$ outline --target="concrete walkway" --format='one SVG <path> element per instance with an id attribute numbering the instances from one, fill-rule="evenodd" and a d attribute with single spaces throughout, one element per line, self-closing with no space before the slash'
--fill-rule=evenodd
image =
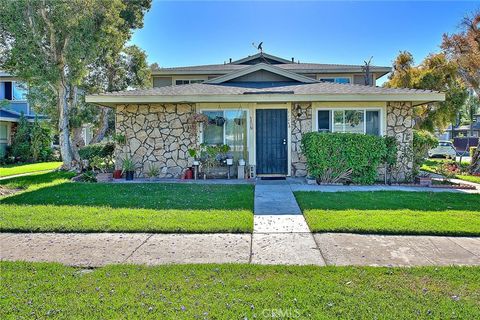
<path id="1" fill-rule="evenodd" d="M 254 215 L 280 215 L 285 214 L 292 215 L 300 215 L 302 214 L 293 194 L 290 184 L 285 180 L 257 180 L 255 188 L 254 209 Z"/>
<path id="2" fill-rule="evenodd" d="M 300 264 L 329 265 L 410 266 L 433 265 L 480 265 L 480 238 L 468 237 L 396 236 L 341 234 L 328 233 L 322 234 L 304 233 L 215 234 L 115 234 L 111 233 L 73 234 L 36 233 L 22 234 L 4 233 L 0 234 L 0 260 L 57 262 L 69 265 L 87 267 L 97 267 L 102 265 L 123 263 L 152 265 L 165 264 L 208 263 Z"/>

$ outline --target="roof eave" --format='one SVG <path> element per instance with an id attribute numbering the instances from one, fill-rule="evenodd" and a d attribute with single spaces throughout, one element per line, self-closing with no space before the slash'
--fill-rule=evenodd
<path id="1" fill-rule="evenodd" d="M 413 94 L 405 93 L 397 93 L 393 94 L 388 94 L 246 94 L 224 95 L 156 95 L 134 96 L 94 95 L 90 95 L 85 97 L 86 102 L 112 107 L 118 104 L 138 104 L 161 103 L 189 103 L 212 102 L 302 102 L 325 101 L 342 101 L 346 102 L 365 101 L 408 101 L 412 102 L 414 106 L 425 104 L 431 102 L 444 101 L 446 96 L 442 93 L 417 93 Z"/>

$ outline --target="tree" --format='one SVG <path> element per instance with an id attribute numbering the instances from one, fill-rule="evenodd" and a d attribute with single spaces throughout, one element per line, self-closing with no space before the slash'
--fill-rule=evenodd
<path id="1" fill-rule="evenodd" d="M 479 98 L 480 96 L 480 10 L 463 19 L 459 33 L 450 35 L 444 33 L 443 38 L 442 48 L 448 57 L 457 64 L 461 76 L 465 83 L 469 85 Z M 473 156 L 470 168 L 471 173 L 480 173 L 480 141 Z"/>
<path id="2" fill-rule="evenodd" d="M 89 92 L 98 93 L 124 90 L 128 88 L 145 88 L 151 86 L 151 71 L 148 66 L 146 53 L 137 46 L 126 46 L 119 52 L 110 52 L 110 55 L 106 56 L 102 59 L 97 60 L 88 77 L 86 84 Z M 104 107 L 100 107 L 100 111 L 98 128 L 91 142 L 96 143 L 100 142 L 105 135 L 109 127 L 109 123 L 112 123 L 110 108 Z"/>
<path id="3" fill-rule="evenodd" d="M 107 48 L 122 45 L 129 39 L 131 28 L 141 26 L 144 14 L 150 7 L 150 0 L 78 0 L 62 1 L 46 0 L 42 1 L 30 0 L 0 0 L 0 67 L 27 82 L 30 87 L 41 87 L 44 92 L 54 97 L 58 119 L 58 128 L 61 155 L 65 167 L 71 169 L 79 159 L 71 140 L 70 123 L 70 115 L 72 108 L 78 101 L 78 88 L 88 71 L 88 67 L 105 54 Z"/>
<path id="4" fill-rule="evenodd" d="M 416 107 L 415 112 L 417 119 L 416 124 L 418 128 L 432 131 L 436 128 L 443 130 L 451 123 L 454 122 L 468 95 L 468 93 L 457 74 L 458 73 L 456 64 L 446 59 L 446 55 L 442 53 L 436 54 L 431 54 L 423 60 L 420 65 L 414 67 L 414 60 L 412 55 L 407 50 L 399 53 L 393 64 L 393 71 L 385 85 L 385 86 L 395 88 L 400 87 L 418 89 L 426 89 L 445 92 L 446 96 L 445 101 L 441 102 L 431 103 Z"/>

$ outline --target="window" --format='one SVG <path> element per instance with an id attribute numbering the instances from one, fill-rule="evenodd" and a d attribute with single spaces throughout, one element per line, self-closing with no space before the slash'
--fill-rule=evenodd
<path id="1" fill-rule="evenodd" d="M 205 80 L 195 80 L 187 79 L 185 80 L 176 80 L 175 83 L 177 85 L 194 84 L 195 83 L 201 83 Z"/>
<path id="2" fill-rule="evenodd" d="M 208 117 L 208 125 L 203 126 L 202 142 L 209 145 L 225 144 L 230 146 L 231 152 L 235 158 L 242 158 L 247 159 L 248 156 L 247 151 L 247 110 L 216 110 L 214 111 L 203 111 L 202 113 Z"/>
<path id="3" fill-rule="evenodd" d="M 338 83 L 342 84 L 346 84 L 350 83 L 350 78 L 342 77 L 334 77 L 330 78 L 321 78 L 318 80 L 325 82 Z"/>
<path id="4" fill-rule="evenodd" d="M 377 135 L 377 136 L 381 134 L 380 125 L 380 110 L 358 109 L 338 109 L 326 110 L 317 110 L 317 130 L 320 132 L 344 132 Z"/>
<path id="5" fill-rule="evenodd" d="M 0 99 L 12 100 L 16 100 L 23 101 L 27 100 L 27 93 L 28 91 L 26 85 L 20 82 L 6 81 L 4 82 L 0 82 Z"/>

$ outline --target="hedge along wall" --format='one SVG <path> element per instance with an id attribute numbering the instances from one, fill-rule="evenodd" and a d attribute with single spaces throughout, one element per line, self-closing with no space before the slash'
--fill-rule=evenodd
<path id="1" fill-rule="evenodd" d="M 375 182 L 378 174 L 376 170 L 387 154 L 387 148 L 383 137 L 350 133 L 325 133 L 311 132 L 303 135 L 302 142 L 302 150 L 306 158 L 307 169 L 310 175 L 311 175 L 321 182 L 329 183 L 344 182 L 351 182 L 359 184 L 371 184 Z"/>

